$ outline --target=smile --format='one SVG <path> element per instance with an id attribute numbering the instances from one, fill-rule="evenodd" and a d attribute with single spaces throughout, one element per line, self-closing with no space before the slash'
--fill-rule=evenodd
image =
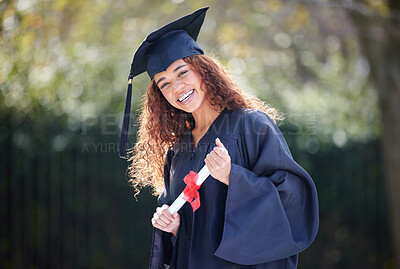
<path id="1" fill-rule="evenodd" d="M 178 99 L 179 102 L 183 102 L 185 101 L 193 94 L 194 90 L 193 88 L 192 90 L 188 92 L 182 96 Z"/>

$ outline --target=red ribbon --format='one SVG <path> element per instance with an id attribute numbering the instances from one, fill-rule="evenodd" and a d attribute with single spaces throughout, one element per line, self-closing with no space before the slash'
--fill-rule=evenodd
<path id="1" fill-rule="evenodd" d="M 183 191 L 184 195 L 183 199 L 189 202 L 193 208 L 193 212 L 197 210 L 200 206 L 200 197 L 198 192 L 197 190 L 202 186 L 196 184 L 198 178 L 198 174 L 190 170 L 189 174 L 186 175 L 184 179 L 183 179 L 186 185 L 186 187 Z"/>

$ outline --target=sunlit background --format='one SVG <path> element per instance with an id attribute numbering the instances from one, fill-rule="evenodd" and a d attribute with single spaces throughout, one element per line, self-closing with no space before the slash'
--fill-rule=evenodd
<path id="1" fill-rule="evenodd" d="M 318 188 L 321 220 L 319 233 L 313 245 L 300 255 L 299 268 L 395 268 L 395 261 L 400 259 L 395 247 L 396 228 L 387 208 L 392 208 L 394 216 L 400 214 L 398 206 L 389 206 L 386 192 L 384 147 L 386 139 L 383 133 L 390 125 L 382 123 L 382 83 L 385 79 L 383 71 L 387 58 L 379 57 L 394 48 L 387 43 L 399 44 L 399 33 L 390 23 L 399 25 L 400 11 L 384 0 L 344 1 L 313 0 L 293 1 L 274 0 L 258 1 L 221 1 L 69 0 L 28 0 L 12 1 L 0 0 L 0 150 L 0 268 L 146 268 L 149 260 L 152 228 L 150 220 L 156 206 L 156 198 L 146 189 L 135 199 L 126 177 L 127 162 L 118 158 L 118 143 L 128 75 L 133 53 L 148 33 L 169 22 L 204 6 L 210 6 L 198 42 L 207 54 L 217 57 L 226 67 L 245 91 L 255 95 L 284 113 L 285 119 L 279 125 L 296 159 L 312 176 Z M 137 111 L 149 81 L 147 73 L 137 77 L 133 83 L 133 111 Z M 130 129 L 129 146 L 134 146 L 137 125 Z M 398 51 L 392 57 L 400 59 Z M 391 124 L 399 127 L 399 121 Z M 394 75 L 399 80 L 400 72 Z"/>

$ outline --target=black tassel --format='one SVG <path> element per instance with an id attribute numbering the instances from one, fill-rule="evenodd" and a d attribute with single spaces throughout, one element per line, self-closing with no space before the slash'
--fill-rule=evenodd
<path id="1" fill-rule="evenodd" d="M 127 94 L 123 122 L 120 139 L 119 152 L 120 158 L 127 159 L 128 157 L 127 153 L 126 152 L 126 147 L 128 135 L 130 116 L 131 105 L 132 87 L 132 78 L 129 78 Z"/>

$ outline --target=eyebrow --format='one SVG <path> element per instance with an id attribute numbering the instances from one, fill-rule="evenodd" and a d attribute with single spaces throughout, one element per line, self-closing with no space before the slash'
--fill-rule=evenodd
<path id="1" fill-rule="evenodd" d="M 181 65 L 174 69 L 173 73 L 174 71 L 174 73 L 181 68 L 186 66 L 186 64 L 182 64 L 184 65 Z"/>
<path id="2" fill-rule="evenodd" d="M 185 67 L 188 65 L 184 64 L 179 66 L 173 70 L 173 73 L 177 72 L 180 68 Z M 159 79 L 156 83 L 157 85 L 162 81 L 166 79 L 167 78 L 163 77 Z"/>

